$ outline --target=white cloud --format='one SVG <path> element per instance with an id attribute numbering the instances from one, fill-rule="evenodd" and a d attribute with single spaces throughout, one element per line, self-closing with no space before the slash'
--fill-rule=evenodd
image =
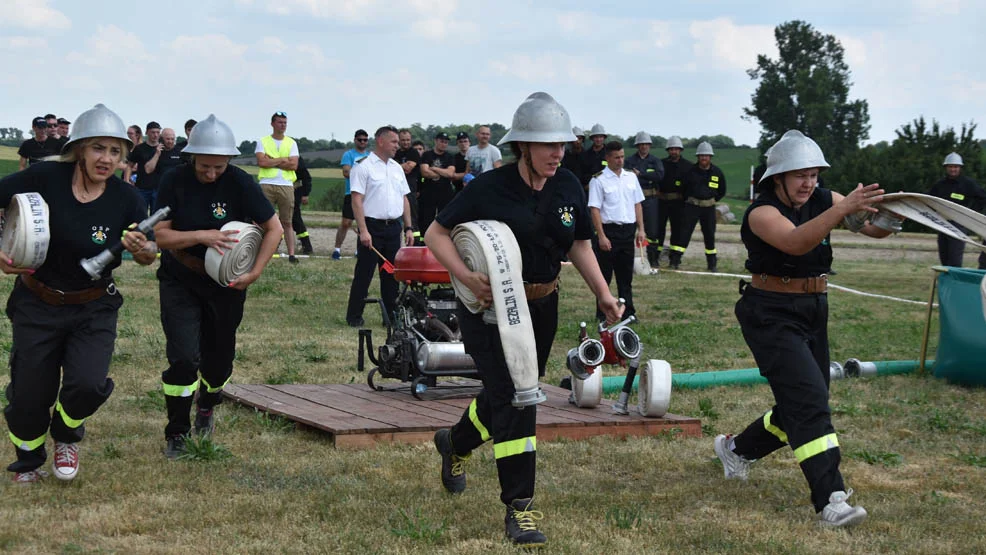
<path id="1" fill-rule="evenodd" d="M 621 52 L 631 55 L 643 55 L 652 56 L 658 50 L 671 47 L 674 42 L 674 28 L 671 22 L 663 21 L 651 21 L 646 23 L 641 31 L 629 33 L 623 38 L 619 40 L 618 46 Z"/>
<path id="2" fill-rule="evenodd" d="M 697 58 L 708 60 L 720 69 L 746 70 L 756 66 L 757 57 L 760 53 L 776 59 L 777 51 L 774 35 L 774 27 L 767 25 L 735 25 L 730 18 L 719 18 L 712 20 L 693 21 L 689 26 L 689 34 L 694 39 L 693 52 Z"/>
<path id="3" fill-rule="evenodd" d="M 247 45 L 237 43 L 223 34 L 208 34 L 196 36 L 178 36 L 164 47 L 170 52 L 166 59 L 173 77 L 187 86 L 196 87 L 206 87 L 236 84 L 255 73 L 259 80 L 267 74 L 263 67 L 251 69 L 244 55 L 248 49 Z"/>
<path id="4" fill-rule="evenodd" d="M 70 73 L 74 73 L 77 67 L 87 68 L 73 76 L 73 84 L 86 89 L 101 88 L 98 84 L 100 79 L 93 75 L 93 70 L 97 73 L 106 72 L 106 77 L 112 76 L 113 80 L 126 83 L 142 84 L 154 58 L 148 53 L 140 39 L 137 35 L 113 25 L 100 25 L 90 37 L 84 41 L 84 50 L 70 52 L 64 57 Z"/>
<path id="5" fill-rule="evenodd" d="M 25 36 L 10 36 L 6 37 L 0 37 L 0 49 L 7 50 L 17 50 L 45 48 L 47 47 L 47 43 L 45 39 Z"/>
<path id="6" fill-rule="evenodd" d="M 259 43 L 259 48 L 262 52 L 266 52 L 271 54 L 278 55 L 283 54 L 286 49 L 286 45 L 280 38 L 268 36 L 262 38 Z"/>
<path id="7" fill-rule="evenodd" d="M 71 22 L 62 12 L 48 6 L 48 0 L 4 0 L 3 5 L 0 9 L 4 14 L 0 21 L 0 25 L 16 26 L 33 29 L 43 28 L 60 30 L 71 27 Z"/>
<path id="8" fill-rule="evenodd" d="M 593 86 L 603 82 L 606 77 L 606 72 L 600 68 L 593 65 L 590 59 L 585 56 L 576 56 L 561 54 L 546 53 L 534 56 L 523 54 L 514 54 L 490 62 L 489 66 L 496 74 L 512 77 L 536 84 L 546 83 L 585 86 Z"/>
<path id="9" fill-rule="evenodd" d="M 916 10 L 926 16 L 956 16 L 961 14 L 971 2 L 960 0 L 914 0 L 913 4 Z"/>

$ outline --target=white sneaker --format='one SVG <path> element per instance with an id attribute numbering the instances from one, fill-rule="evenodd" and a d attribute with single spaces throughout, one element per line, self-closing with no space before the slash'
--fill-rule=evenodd
<path id="1" fill-rule="evenodd" d="M 714 449 L 723 466 L 725 479 L 734 479 L 747 480 L 749 468 L 752 462 L 733 452 L 729 447 L 733 435 L 718 435 L 714 441 Z"/>
<path id="2" fill-rule="evenodd" d="M 855 507 L 850 506 L 846 501 L 853 493 L 851 487 L 848 492 L 840 491 L 836 491 L 831 494 L 829 498 L 829 503 L 824 508 L 820 514 L 819 525 L 832 528 L 845 527 L 856 525 L 864 521 L 867 517 L 867 513 L 865 509 L 859 506 Z"/>
<path id="3" fill-rule="evenodd" d="M 77 443 L 67 443 L 55 442 L 55 446 L 53 466 L 54 474 L 57 479 L 68 481 L 74 479 L 77 474 L 79 467 L 79 460 L 78 456 L 79 448 Z"/>

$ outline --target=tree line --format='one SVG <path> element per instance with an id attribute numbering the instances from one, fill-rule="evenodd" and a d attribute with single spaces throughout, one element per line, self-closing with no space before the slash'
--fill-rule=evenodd
<path id="1" fill-rule="evenodd" d="M 963 122 L 959 131 L 933 121 L 928 123 L 922 114 L 896 129 L 894 140 L 861 147 L 870 130 L 867 100 L 848 99 L 851 72 L 844 60 L 844 48 L 834 36 L 821 33 L 804 21 L 789 21 L 774 28 L 779 58 L 775 60 L 759 54 L 756 67 L 748 70 L 749 77 L 759 83 L 743 115 L 744 119 L 759 121 L 762 128 L 758 145 L 762 154 L 788 130 L 796 128 L 817 141 L 832 168 L 823 174 L 825 186 L 843 193 L 849 192 L 859 183 L 878 183 L 889 192 L 905 191 L 923 193 L 944 176 L 943 161 L 948 152 L 958 152 L 964 159 L 963 173 L 975 179 L 984 177 L 983 151 L 986 141 L 975 139 L 976 124 Z"/>

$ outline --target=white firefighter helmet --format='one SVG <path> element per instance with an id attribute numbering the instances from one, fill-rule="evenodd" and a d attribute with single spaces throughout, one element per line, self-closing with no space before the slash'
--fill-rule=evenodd
<path id="1" fill-rule="evenodd" d="M 577 140 L 572 131 L 572 125 L 568 111 L 546 92 L 535 92 L 526 98 L 514 113 L 511 128 L 497 144 L 502 145 L 512 142 L 567 143 Z"/>
<path id="2" fill-rule="evenodd" d="M 815 141 L 796 130 L 790 130 L 783 135 L 780 140 L 768 150 L 767 161 L 767 168 L 760 181 L 762 183 L 771 176 L 781 174 L 789 171 L 808 168 L 830 168 L 820 148 Z"/>

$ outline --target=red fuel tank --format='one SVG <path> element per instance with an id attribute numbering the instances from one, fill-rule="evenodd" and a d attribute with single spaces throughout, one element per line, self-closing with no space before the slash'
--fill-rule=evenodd
<path id="1" fill-rule="evenodd" d="M 426 284 L 443 284 L 450 283 L 450 277 L 448 272 L 437 260 L 426 246 L 404 247 L 398 250 L 394 264 L 395 268 L 394 278 L 402 282 L 414 282 Z"/>

